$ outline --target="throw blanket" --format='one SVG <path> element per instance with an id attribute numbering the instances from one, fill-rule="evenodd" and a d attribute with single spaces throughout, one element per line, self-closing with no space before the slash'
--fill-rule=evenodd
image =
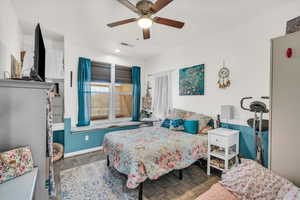
<path id="1" fill-rule="evenodd" d="M 206 155 L 207 151 L 207 136 L 193 135 L 183 132 L 177 132 L 161 127 L 147 127 L 138 129 L 114 132 L 109 133 L 105 137 L 103 146 L 107 155 L 109 155 L 110 161 L 117 170 L 121 173 L 128 175 L 127 186 L 129 188 L 136 188 L 139 184 L 143 182 L 148 178 L 153 180 L 175 169 L 182 169 L 189 166 L 202 157 Z"/>
<path id="2" fill-rule="evenodd" d="M 222 175 L 222 181 L 220 181 L 223 187 L 224 187 L 231 192 L 240 200 L 300 200 L 300 189 L 295 186 L 285 178 L 281 177 L 270 170 L 263 167 L 254 161 L 250 160 L 243 159 L 241 164 L 236 167 L 231 169 L 227 172 Z"/>

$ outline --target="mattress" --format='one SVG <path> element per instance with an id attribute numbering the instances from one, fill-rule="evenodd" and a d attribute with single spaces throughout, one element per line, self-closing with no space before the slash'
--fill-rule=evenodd
<path id="1" fill-rule="evenodd" d="M 199 135 L 194 135 L 183 132 L 176 131 L 172 131 L 166 128 L 160 127 L 147 127 L 131 130 L 112 132 L 105 136 L 103 145 L 105 153 L 109 156 L 110 162 L 114 168 L 128 177 L 127 184 L 127 188 L 134 188 L 138 187 L 140 183 L 144 182 L 147 178 L 154 180 L 167 173 L 173 170 L 186 168 L 202 157 L 206 156 L 207 152 L 207 136 Z"/>

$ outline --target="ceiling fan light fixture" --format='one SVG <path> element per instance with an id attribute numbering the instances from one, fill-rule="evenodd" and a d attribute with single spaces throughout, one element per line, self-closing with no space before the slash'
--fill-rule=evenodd
<path id="1" fill-rule="evenodd" d="M 141 28 L 146 29 L 152 28 L 151 27 L 153 23 L 152 19 L 149 17 L 143 17 L 138 20 L 138 24 Z"/>
<path id="2" fill-rule="evenodd" d="M 130 2 L 132 0 L 117 0 L 118 2 L 122 4 L 129 9 L 139 15 L 138 16 L 137 18 L 131 18 L 107 24 L 107 26 L 111 28 L 127 24 L 134 22 L 136 22 L 141 29 L 143 29 L 142 31 L 144 40 L 150 39 L 151 35 L 151 32 L 150 27 L 151 29 L 153 23 L 159 24 L 180 29 L 184 27 L 185 23 L 183 22 L 165 18 L 154 16 L 153 18 L 153 15 L 155 15 L 172 2 L 175 0 L 134 0 L 138 3 L 135 5 Z M 124 46 L 130 46 L 125 44 Z"/>

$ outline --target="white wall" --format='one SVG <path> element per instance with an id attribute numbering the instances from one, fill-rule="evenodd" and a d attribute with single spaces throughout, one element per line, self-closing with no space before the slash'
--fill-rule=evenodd
<path id="1" fill-rule="evenodd" d="M 11 55 L 14 55 L 16 59 L 20 61 L 20 55 L 21 37 L 21 33 L 18 19 L 15 11 L 13 6 L 11 2 L 11 0 L 1 0 L 0 7 L 0 79 L 3 79 L 3 72 L 7 70 L 10 74 L 11 68 Z"/>
<path id="2" fill-rule="evenodd" d="M 45 45 L 49 48 L 59 50 L 64 49 L 64 78 L 65 106 L 65 118 L 71 118 L 72 122 L 72 126 L 76 126 L 77 122 L 78 109 L 77 84 L 77 75 L 78 63 L 79 57 L 84 57 L 89 58 L 95 61 L 105 62 L 109 63 L 113 63 L 128 66 L 144 66 L 144 60 L 142 59 L 135 58 L 109 54 L 93 47 L 80 45 L 76 42 L 77 40 L 73 38 L 73 34 L 56 28 L 55 29 L 56 32 L 63 36 L 64 40 L 63 42 L 54 41 L 46 37 L 47 34 L 44 34 Z M 23 38 L 23 48 L 31 49 L 30 48 L 33 42 L 32 36 L 24 35 Z M 70 87 L 70 74 L 71 70 L 73 73 L 73 87 Z M 43 31 L 48 30 L 53 30 L 48 27 L 41 22 Z M 57 76 L 53 78 L 58 78 Z"/>
<path id="3" fill-rule="evenodd" d="M 124 57 L 115 55 L 112 55 L 90 47 L 85 47 L 77 44 L 69 40 L 67 36 L 65 36 L 65 103 L 66 101 L 65 110 L 65 118 L 72 118 L 72 126 L 76 126 L 77 120 L 78 111 L 77 82 L 77 77 L 78 61 L 79 57 L 85 57 L 90 59 L 94 61 L 97 61 L 118 64 L 128 66 L 139 66 L 143 67 L 144 65 L 143 60 L 136 59 L 128 57 Z M 71 70 L 73 73 L 73 88 L 70 87 L 70 74 Z"/>
<path id="4" fill-rule="evenodd" d="M 230 31 L 217 33 L 207 37 L 202 37 L 198 35 L 191 39 L 191 43 L 166 52 L 157 57 L 146 60 L 146 64 L 144 70 L 144 78 L 149 74 L 173 69 L 177 69 L 175 73 L 173 101 L 174 107 L 206 114 L 215 117 L 220 111 L 220 105 L 234 105 L 235 109 L 235 119 L 231 122 L 235 123 L 242 124 L 253 114 L 241 110 L 239 103 L 241 98 L 245 96 L 252 96 L 257 97 L 269 95 L 269 80 L 270 58 L 270 39 L 285 34 L 285 27 L 288 20 L 300 15 L 300 2 L 296 3 L 288 4 L 275 10 L 268 11 L 262 16 L 258 16 L 253 20 Z M 205 83 L 205 96 L 179 96 L 178 69 L 204 63 L 206 68 Z M 221 66 L 223 58 L 231 71 L 231 87 L 225 90 L 218 88 L 217 82 L 218 78 L 217 73 Z"/>

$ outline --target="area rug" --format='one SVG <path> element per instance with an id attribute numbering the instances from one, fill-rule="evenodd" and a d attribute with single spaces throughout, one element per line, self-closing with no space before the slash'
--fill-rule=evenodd
<path id="1" fill-rule="evenodd" d="M 106 165 L 106 161 L 102 160 L 86 165 L 62 171 L 60 174 L 61 182 L 61 196 L 62 200 L 134 200 L 138 199 L 138 190 L 131 190 L 126 187 L 126 177 L 122 175 L 112 168 L 108 168 Z"/>

